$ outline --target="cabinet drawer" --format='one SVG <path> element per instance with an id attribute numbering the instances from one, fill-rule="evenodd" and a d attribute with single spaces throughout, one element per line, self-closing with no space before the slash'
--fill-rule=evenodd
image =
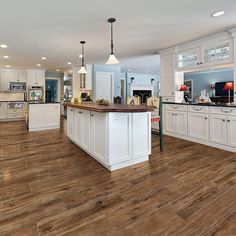
<path id="1" fill-rule="evenodd" d="M 174 97 L 162 97 L 162 101 L 165 102 L 174 102 Z"/>
<path id="2" fill-rule="evenodd" d="M 214 114 L 218 114 L 231 115 L 236 115 L 236 108 L 226 107 L 211 107 L 210 109 L 210 113 Z"/>
<path id="3" fill-rule="evenodd" d="M 23 112 L 24 114 L 23 109 L 8 109 L 8 114 L 23 114 Z"/>
<path id="4" fill-rule="evenodd" d="M 187 111 L 187 105 L 183 105 L 173 104 L 165 104 L 165 106 L 166 110 L 170 110 L 183 111 Z"/>
<path id="5" fill-rule="evenodd" d="M 192 106 L 192 105 L 188 107 L 188 111 L 190 112 L 205 113 L 209 113 L 209 107 L 205 106 Z"/>
<path id="6" fill-rule="evenodd" d="M 24 114 L 22 113 L 8 113 L 8 118 L 10 119 L 19 118 L 23 118 L 24 116 Z"/>

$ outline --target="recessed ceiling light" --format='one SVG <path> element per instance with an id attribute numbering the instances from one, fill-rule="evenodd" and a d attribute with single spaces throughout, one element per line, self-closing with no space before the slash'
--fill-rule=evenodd
<path id="1" fill-rule="evenodd" d="M 70 65 L 73 63 L 69 62 L 66 64 Z"/>
<path id="2" fill-rule="evenodd" d="M 3 56 L 3 58 L 8 59 L 10 57 L 8 56 Z"/>
<path id="3" fill-rule="evenodd" d="M 7 48 L 8 46 L 4 44 L 0 44 L 0 47 L 3 48 Z"/>
<path id="4" fill-rule="evenodd" d="M 40 59 L 45 60 L 46 60 L 46 57 L 43 57 Z"/>
<path id="5" fill-rule="evenodd" d="M 40 64 L 35 65 L 39 67 L 42 65 Z"/>
<path id="6" fill-rule="evenodd" d="M 83 58 L 83 55 L 81 54 L 80 53 L 79 58 Z"/>
<path id="7" fill-rule="evenodd" d="M 10 65 L 6 65 L 7 68 L 10 68 Z"/>
<path id="8" fill-rule="evenodd" d="M 226 11 L 224 10 L 219 10 L 221 11 L 217 11 L 211 14 L 212 17 L 217 17 L 222 16 L 226 14 Z"/>
<path id="9" fill-rule="evenodd" d="M 57 69 L 55 70 L 58 72 L 61 70 Z"/>

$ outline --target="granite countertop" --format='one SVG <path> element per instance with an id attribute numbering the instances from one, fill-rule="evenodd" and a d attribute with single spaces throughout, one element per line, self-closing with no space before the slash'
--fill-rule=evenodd
<path id="1" fill-rule="evenodd" d="M 148 112 L 153 111 L 155 110 L 151 107 L 150 107 L 143 105 L 134 105 L 118 104 L 100 105 L 97 104 L 92 102 L 88 102 L 82 103 L 84 102 L 76 104 L 66 103 L 65 103 L 62 105 L 69 107 L 87 110 L 99 112 Z"/>
<path id="2" fill-rule="evenodd" d="M 34 104 L 58 104 L 59 103 L 60 105 L 60 102 L 41 102 L 37 103 L 33 102 L 29 102 L 27 103 L 31 105 Z"/>
<path id="3" fill-rule="evenodd" d="M 236 104 L 230 105 L 228 105 L 224 103 L 220 104 L 216 103 L 184 103 L 168 102 L 163 102 L 163 104 L 170 104 L 181 105 L 185 105 L 200 106 L 206 106 L 221 107 L 235 107 L 236 109 Z"/>

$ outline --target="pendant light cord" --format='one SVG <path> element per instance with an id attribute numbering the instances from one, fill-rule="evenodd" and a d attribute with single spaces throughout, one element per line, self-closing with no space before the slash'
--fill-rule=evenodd
<path id="1" fill-rule="evenodd" d="M 113 24 L 111 21 L 111 54 L 114 54 L 114 48 L 113 35 Z"/>
<path id="2" fill-rule="evenodd" d="M 82 44 L 82 66 L 84 66 L 84 44 Z"/>

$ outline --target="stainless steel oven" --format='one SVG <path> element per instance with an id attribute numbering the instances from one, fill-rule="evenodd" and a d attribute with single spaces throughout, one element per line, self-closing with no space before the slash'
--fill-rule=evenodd
<path id="1" fill-rule="evenodd" d="M 28 96 L 28 100 L 31 102 L 41 102 L 43 98 L 44 92 L 44 87 L 42 86 L 31 86 L 33 87 L 29 87 Z"/>
<path id="2" fill-rule="evenodd" d="M 26 91 L 26 83 L 24 82 L 10 82 L 10 90 L 13 91 L 21 92 L 22 90 L 22 92 Z"/>

